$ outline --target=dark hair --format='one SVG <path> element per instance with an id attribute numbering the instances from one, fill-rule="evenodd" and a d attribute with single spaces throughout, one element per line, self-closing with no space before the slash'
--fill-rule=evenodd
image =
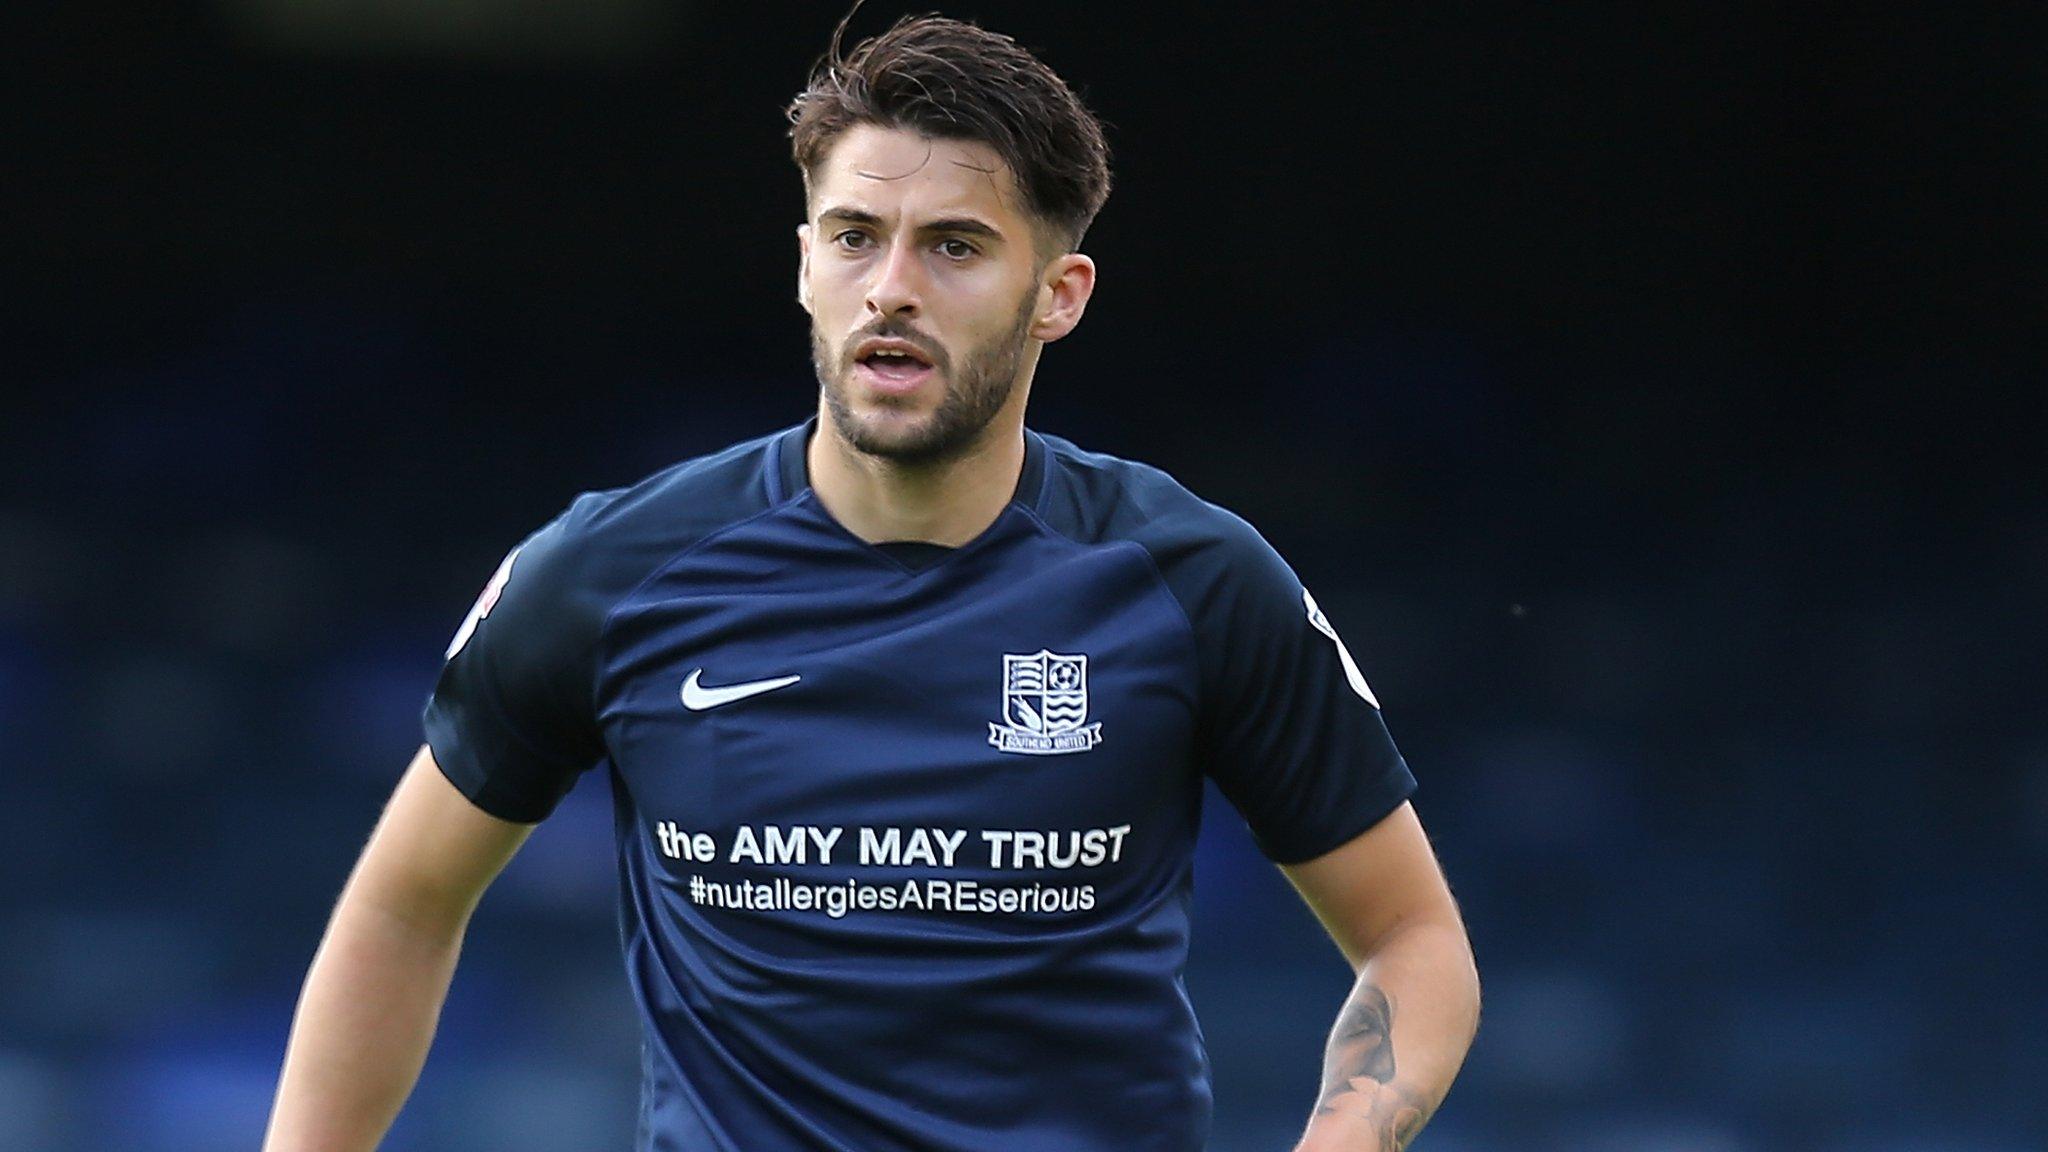
<path id="1" fill-rule="evenodd" d="M 931 15 L 902 17 L 888 30 L 842 51 L 842 38 L 853 12 L 848 11 L 804 88 L 787 107 L 793 155 L 808 184 L 836 138 L 858 123 L 910 129 L 934 138 L 978 141 L 992 148 L 1013 171 L 1031 214 L 1050 225 L 1051 238 L 1075 248 L 1110 193 L 1108 150 L 1100 122 L 1057 74 L 1011 38 L 962 21 Z"/>

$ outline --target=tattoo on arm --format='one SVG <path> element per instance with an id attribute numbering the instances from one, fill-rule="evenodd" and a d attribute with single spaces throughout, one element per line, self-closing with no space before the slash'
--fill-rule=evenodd
<path id="1" fill-rule="evenodd" d="M 1330 1053 L 1343 1058 L 1332 1062 L 1330 1070 L 1333 1075 L 1341 1071 L 1345 1077 L 1363 1075 L 1382 1083 L 1390 1082 L 1397 1073 L 1392 1042 L 1392 1005 L 1385 993 L 1377 986 L 1365 985 L 1346 1007 L 1331 1036 Z"/>
<path id="2" fill-rule="evenodd" d="M 1401 1152 L 1428 1121 L 1431 1110 L 1427 1098 L 1413 1086 L 1396 1081 L 1395 1054 L 1392 1035 L 1393 1005 L 1382 989 L 1366 984 L 1351 999 L 1333 1030 L 1325 1060 L 1325 1076 L 1318 1112 L 1348 1114 L 1369 1123 L 1383 1152 Z"/>

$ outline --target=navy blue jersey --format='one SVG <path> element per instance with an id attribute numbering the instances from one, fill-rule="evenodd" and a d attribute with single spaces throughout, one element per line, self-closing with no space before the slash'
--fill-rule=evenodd
<path id="1" fill-rule="evenodd" d="M 863 543 L 829 516 L 805 479 L 808 424 L 670 468 L 631 488 L 583 496 L 509 557 L 457 638 L 425 714 L 428 743 L 447 777 L 480 808 L 514 822 L 543 819 L 583 770 L 607 764 L 616 800 L 623 947 L 645 1034 L 640 1150 L 1186 1151 L 1204 1145 L 1211 1111 L 1207 1059 L 1181 977 L 1188 946 L 1192 856 L 1204 776 L 1216 780 L 1274 861 L 1304 861 L 1343 844 L 1396 809 L 1415 787 L 1362 676 L 1295 574 L 1246 522 L 1193 496 L 1162 473 L 1031 432 L 1015 498 L 975 541 L 925 553 Z"/>

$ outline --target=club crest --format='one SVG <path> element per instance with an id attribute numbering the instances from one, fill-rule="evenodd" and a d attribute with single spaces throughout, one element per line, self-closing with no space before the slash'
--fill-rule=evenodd
<path id="1" fill-rule="evenodd" d="M 1006 722 L 989 724 L 989 743 L 1000 751 L 1036 755 L 1049 755 L 1087 751 L 1100 742 L 1100 723 L 1084 724 L 1088 712 L 1087 655 L 1057 655 L 1043 649 L 1032 655 L 1004 654 L 1002 714 Z"/>

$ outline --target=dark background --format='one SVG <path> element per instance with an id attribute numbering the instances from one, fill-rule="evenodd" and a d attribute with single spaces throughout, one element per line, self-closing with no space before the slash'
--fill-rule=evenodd
<path id="1" fill-rule="evenodd" d="M 1421 1145 L 1435 1152 L 2019 1152 L 2048 1144 L 2048 719 L 2042 697 L 2048 510 L 2041 485 L 2048 11 L 2037 5 L 1194 5 L 1091 2 L 955 6 L 1042 52 L 1110 122 L 1119 186 L 1086 245 L 1102 272 L 1086 324 L 1040 366 L 1033 424 L 1156 465 L 1255 522 L 1300 571 L 1358 654 L 1423 785 L 1416 801 L 1468 917 L 1486 986 L 1486 1020 L 1459 1085 Z M 406 757 L 442 646 L 504 550 L 572 496 L 800 419 L 815 401 L 793 271 L 801 199 L 779 115 L 839 13 L 832 6 L 597 0 L 220 0 L 205 4 L 48 6 L 9 41 L 0 223 L 0 1149 L 189 1152 L 255 1147 L 300 978 L 335 892 Z M 625 1147 L 634 1115 L 636 1044 L 614 942 L 608 799 L 589 778 L 486 898 L 422 1085 L 388 1148 L 507 1151 Z M 1323 1032 L 1348 982 L 1338 955 L 1218 801 L 1202 844 L 1192 985 L 1216 1064 L 1218 1152 L 1285 1149 L 1311 1104 Z M 871 33 L 903 9 L 875 3 L 855 27 Z"/>

